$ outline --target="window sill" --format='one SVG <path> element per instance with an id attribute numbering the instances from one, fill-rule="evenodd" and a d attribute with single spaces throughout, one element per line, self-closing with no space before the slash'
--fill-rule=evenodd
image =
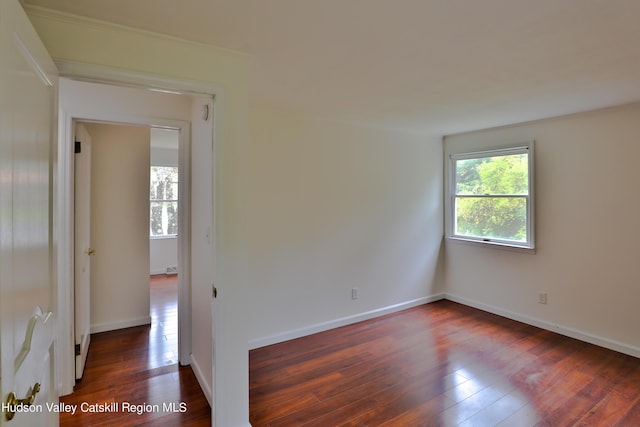
<path id="1" fill-rule="evenodd" d="M 176 235 L 162 235 L 158 236 L 149 236 L 150 240 L 156 240 L 173 239 L 177 239 L 178 236 Z"/>
<path id="2" fill-rule="evenodd" d="M 536 254 L 536 249 L 518 245 L 499 242 L 491 241 L 484 241 L 453 236 L 446 236 L 446 240 L 457 243 L 461 244 L 465 244 L 473 246 L 478 246 L 487 247 L 495 249 L 517 252 L 529 254 Z"/>

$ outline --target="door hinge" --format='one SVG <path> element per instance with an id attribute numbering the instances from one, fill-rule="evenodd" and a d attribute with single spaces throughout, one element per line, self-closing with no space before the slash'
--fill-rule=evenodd
<path id="1" fill-rule="evenodd" d="M 81 141 L 75 141 L 74 152 L 75 154 L 81 153 Z"/>
<path id="2" fill-rule="evenodd" d="M 75 344 L 75 356 L 79 356 L 81 353 L 81 345 L 79 344 Z"/>
<path id="3" fill-rule="evenodd" d="M 215 300 L 217 298 L 217 294 L 218 294 L 217 288 L 213 285 L 212 286 L 212 296 Z"/>

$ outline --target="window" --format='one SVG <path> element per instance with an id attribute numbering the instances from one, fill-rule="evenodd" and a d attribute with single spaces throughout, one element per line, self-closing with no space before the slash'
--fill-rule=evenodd
<path id="1" fill-rule="evenodd" d="M 450 184 L 449 229 L 449 237 L 459 239 L 531 249 L 534 249 L 533 192 L 533 142 L 504 148 L 468 153 L 450 154 L 449 177 Z"/>
<path id="2" fill-rule="evenodd" d="M 150 236 L 176 236 L 178 232 L 178 167 L 155 166 L 151 166 L 150 171 Z"/>

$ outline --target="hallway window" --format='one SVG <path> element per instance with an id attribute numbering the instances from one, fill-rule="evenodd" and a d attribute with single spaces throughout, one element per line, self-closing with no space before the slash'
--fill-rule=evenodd
<path id="1" fill-rule="evenodd" d="M 150 171 L 150 237 L 176 236 L 178 232 L 178 167 L 156 166 L 151 166 Z"/>

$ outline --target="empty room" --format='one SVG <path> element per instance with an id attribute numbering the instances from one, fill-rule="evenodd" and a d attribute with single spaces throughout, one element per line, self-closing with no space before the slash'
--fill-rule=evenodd
<path id="1" fill-rule="evenodd" d="M 1 0 L 6 10 L 23 9 L 42 45 L 26 62 L 52 57 L 36 74 L 64 101 L 70 88 L 101 82 L 113 86 L 96 105 L 106 103 L 121 89 L 135 88 L 155 97 L 187 96 L 184 129 L 190 131 L 191 154 L 182 158 L 190 170 L 179 178 L 190 186 L 187 259 L 180 276 L 190 283 L 182 295 L 188 327 L 180 352 L 211 408 L 211 424 L 219 427 L 368 425 L 559 426 L 640 426 L 640 370 L 638 240 L 640 129 L 640 3 L 632 1 L 560 0 L 295 1 L 219 0 L 208 2 Z M 2 153 L 16 153 L 3 187 L 15 192 L 13 216 L 2 216 L 5 230 L 29 227 L 17 214 L 36 205 L 23 189 L 20 165 L 48 164 L 45 189 L 49 221 L 41 221 L 49 265 L 40 272 L 50 281 L 49 302 L 26 301 L 45 310 L 34 322 L 54 320 L 61 333 L 48 337 L 51 372 L 35 402 L 56 401 L 74 390 L 59 352 L 68 333 L 61 323 L 69 315 L 59 296 L 67 266 L 57 256 L 69 235 L 60 206 L 65 204 L 62 143 L 52 136 L 50 150 L 17 150 L 21 141 L 2 142 Z M 34 380 L 3 376 L 2 401 L 16 383 L 18 398 L 36 394 Z M 31 277 L 27 268 L 0 275 L 2 293 Z M 62 104 L 52 128 L 62 135 L 75 110 Z M 153 106 L 138 115 L 146 124 L 171 119 Z M 4 247 L 3 259 L 26 256 L 18 246 Z M 3 294 L 2 319 L 13 309 Z M 6 101 L 2 110 L 11 112 L 23 105 Z M 5 66 L 2 77 L 8 88 L 12 72 Z M 9 335 L 3 323 L 3 353 Z"/>

